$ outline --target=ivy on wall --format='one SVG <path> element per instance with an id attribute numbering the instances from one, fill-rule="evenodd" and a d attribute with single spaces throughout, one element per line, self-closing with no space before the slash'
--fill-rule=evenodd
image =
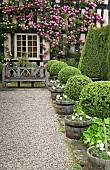
<path id="1" fill-rule="evenodd" d="M 22 0 L 22 4 L 20 6 L 19 1 L 20 0 L 12 0 L 9 2 L 4 2 L 0 4 L 0 18 L 2 18 L 0 22 L 0 38 L 2 43 L 7 38 L 5 34 L 3 33 L 14 33 L 18 30 L 24 32 L 33 31 L 40 35 L 41 38 L 50 43 L 50 55 L 53 57 L 63 57 L 68 55 L 71 46 L 75 45 L 79 45 L 83 43 L 79 37 L 81 33 L 83 33 L 87 32 L 89 24 L 90 25 L 91 24 L 95 25 L 96 22 L 103 23 L 104 23 L 104 21 L 100 15 L 96 13 L 97 3 L 102 3 L 102 0 L 66 0 L 62 1 L 59 3 L 54 3 L 53 4 L 51 0 Z"/>

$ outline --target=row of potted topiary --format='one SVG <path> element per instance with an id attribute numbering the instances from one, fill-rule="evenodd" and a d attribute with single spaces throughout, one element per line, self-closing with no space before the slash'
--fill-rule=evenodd
<path id="1" fill-rule="evenodd" d="M 53 97 L 56 97 L 55 107 L 58 114 L 63 114 L 67 115 L 69 114 L 71 115 L 65 117 L 65 124 L 66 136 L 70 138 L 79 139 L 80 139 L 80 136 L 86 127 L 90 125 L 92 121 L 92 117 L 97 117 L 102 118 L 104 130 L 104 133 L 105 141 L 103 149 L 105 149 L 103 152 L 108 155 L 107 159 L 108 160 L 103 162 L 98 159 L 98 161 L 102 163 L 98 164 L 96 161 L 94 166 L 93 161 L 90 161 L 90 156 L 92 154 L 91 159 L 93 158 L 94 159 L 92 153 L 97 149 L 99 150 L 99 154 L 97 157 L 97 159 L 100 154 L 102 154 L 101 148 L 99 147 L 90 148 L 87 152 L 89 156 L 88 157 L 89 163 L 88 168 L 89 170 L 93 170 L 94 168 L 92 167 L 97 167 L 96 169 L 100 168 L 100 166 L 102 166 L 102 170 L 109 170 L 110 162 L 110 152 L 107 143 L 106 135 L 105 124 L 104 122 L 105 118 L 110 117 L 110 81 L 98 81 L 94 82 L 88 77 L 84 75 L 82 75 L 80 70 L 74 67 L 70 66 L 62 62 L 53 60 L 48 62 L 46 68 L 47 66 L 47 71 L 52 75 L 57 77 L 59 81 L 55 81 L 55 79 L 54 78 L 54 83 L 52 87 L 51 86 L 51 91 L 56 93 L 55 96 Z M 59 86 L 61 91 L 57 93 L 58 88 Z M 75 127 L 80 127 L 79 130 Z M 101 144 L 101 143 L 97 145 L 98 146 L 102 145 Z M 104 164 L 104 167 L 103 166 L 102 164 Z M 62 89 L 63 86 L 63 91 Z"/>

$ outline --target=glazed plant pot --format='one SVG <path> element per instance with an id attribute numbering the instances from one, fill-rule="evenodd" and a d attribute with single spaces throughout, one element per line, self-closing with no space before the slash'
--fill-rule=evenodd
<path id="1" fill-rule="evenodd" d="M 56 100 L 56 96 L 59 95 L 61 95 L 64 91 L 64 89 L 54 89 L 50 88 L 51 94 L 51 98 L 52 100 Z"/>
<path id="2" fill-rule="evenodd" d="M 75 139 L 79 140 L 82 133 L 85 129 L 86 128 L 91 125 L 92 121 L 92 119 L 89 119 L 86 121 L 81 120 L 83 121 L 72 121 L 70 116 L 66 116 L 68 117 L 65 117 L 65 125 L 66 137 L 70 138 L 71 139 Z"/>
<path id="3" fill-rule="evenodd" d="M 106 160 L 92 156 L 92 154 L 91 153 L 94 147 L 91 147 L 87 149 L 87 164 L 88 170 L 110 170 L 110 160 Z M 109 149 L 110 151 L 110 146 Z"/>
<path id="4" fill-rule="evenodd" d="M 73 101 L 57 101 L 56 99 L 55 109 L 57 114 L 64 115 L 69 115 L 73 113 L 73 109 L 75 104 L 75 101 L 71 100 Z"/>

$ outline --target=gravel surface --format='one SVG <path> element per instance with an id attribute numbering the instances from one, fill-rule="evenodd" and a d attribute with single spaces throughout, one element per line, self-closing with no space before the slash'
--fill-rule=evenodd
<path id="1" fill-rule="evenodd" d="M 64 142 L 65 135 L 59 132 L 58 127 L 57 116 L 54 111 L 54 109 L 51 103 L 50 94 L 49 90 L 43 89 L 15 89 L 17 90 L 0 91 L 0 170 L 70 170 L 69 159 L 69 154 L 66 146 Z"/>

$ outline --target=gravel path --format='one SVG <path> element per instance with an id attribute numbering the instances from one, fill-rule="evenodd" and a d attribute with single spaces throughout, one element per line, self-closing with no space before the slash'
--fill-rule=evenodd
<path id="1" fill-rule="evenodd" d="M 58 127 L 57 116 L 54 111 L 50 98 L 50 92 L 45 89 L 18 89 L 20 90 L 0 91 L 0 170 L 70 170 L 69 161 L 69 154 L 67 148 L 64 143 L 65 135 L 59 132 Z"/>

